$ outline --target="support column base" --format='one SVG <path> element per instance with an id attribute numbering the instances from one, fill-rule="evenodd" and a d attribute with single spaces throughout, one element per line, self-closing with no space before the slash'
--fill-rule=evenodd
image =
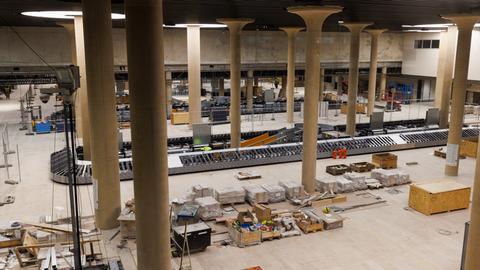
<path id="1" fill-rule="evenodd" d="M 445 168 L 445 175 L 450 176 L 458 176 L 458 166 L 456 166 L 446 165 Z"/>

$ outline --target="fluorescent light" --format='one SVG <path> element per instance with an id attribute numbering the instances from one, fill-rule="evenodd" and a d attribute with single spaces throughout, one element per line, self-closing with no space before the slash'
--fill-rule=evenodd
<path id="1" fill-rule="evenodd" d="M 447 23 L 443 24 L 429 24 L 411 25 L 402 25 L 403 28 L 446 28 L 453 25 L 453 23 Z"/>
<path id="2" fill-rule="evenodd" d="M 82 12 L 80 11 L 33 11 L 29 12 L 22 12 L 21 14 L 26 16 L 37 17 L 45 18 L 62 19 L 72 19 L 76 16 L 82 16 Z M 112 19 L 125 19 L 125 15 L 123 14 L 116 13 L 112 13 Z"/>
<path id="3" fill-rule="evenodd" d="M 446 31 L 444 30 L 439 30 L 441 29 L 435 30 L 430 30 L 414 29 L 409 29 L 407 30 L 403 30 L 403 32 L 408 32 L 425 33 L 438 33 Z"/>
<path id="4" fill-rule="evenodd" d="M 174 25 L 164 25 L 164 27 L 171 28 L 186 28 L 189 26 L 198 26 L 201 28 L 226 28 L 227 26 L 223 24 L 176 24 Z"/>

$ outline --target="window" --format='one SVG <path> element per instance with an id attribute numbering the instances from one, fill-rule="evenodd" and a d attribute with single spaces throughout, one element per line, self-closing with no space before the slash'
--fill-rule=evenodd
<path id="1" fill-rule="evenodd" d="M 414 48 L 417 49 L 429 49 L 433 48 L 434 49 L 438 49 L 440 44 L 440 40 L 415 40 L 414 43 Z"/>
<path id="2" fill-rule="evenodd" d="M 422 40 L 415 40 L 414 47 L 416 49 L 422 48 Z"/>
<path id="3" fill-rule="evenodd" d="M 432 41 L 430 40 L 423 40 L 422 43 L 422 48 L 426 49 L 431 48 Z"/>

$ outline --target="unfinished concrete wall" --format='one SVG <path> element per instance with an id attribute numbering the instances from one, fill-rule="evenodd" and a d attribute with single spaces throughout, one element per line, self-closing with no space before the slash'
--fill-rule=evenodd
<path id="1" fill-rule="evenodd" d="M 245 31 L 242 35 L 242 63 L 287 63 L 287 37 L 283 32 Z M 51 64 L 70 64 L 70 51 L 69 42 L 66 31 L 62 27 L 44 28 L 18 27 L 17 30 L 23 38 Z M 0 65 L 5 66 L 42 65 L 41 61 L 28 49 L 9 28 L 0 28 Z M 229 32 L 225 30 L 207 30 L 201 31 L 201 60 L 203 64 L 228 64 Z M 187 61 L 186 29 L 165 29 L 165 63 L 172 65 L 185 65 Z M 348 62 L 350 33 L 324 33 L 322 39 L 323 47 L 322 59 L 326 62 Z M 383 34 L 380 40 L 379 49 L 379 61 L 402 61 L 402 52 L 403 36 L 399 34 Z M 114 29 L 113 33 L 114 49 L 114 59 L 115 65 L 127 65 L 125 34 L 125 29 Z M 362 34 L 361 41 L 361 51 L 360 55 L 361 61 L 369 61 L 370 45 L 370 38 L 368 34 Z M 297 62 L 301 63 L 305 62 L 305 32 L 298 34 L 297 41 Z"/>

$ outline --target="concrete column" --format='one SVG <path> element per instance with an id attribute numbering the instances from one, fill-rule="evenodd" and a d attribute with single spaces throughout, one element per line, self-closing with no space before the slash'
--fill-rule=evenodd
<path id="1" fill-rule="evenodd" d="M 281 83 L 280 81 L 281 86 L 278 96 L 278 98 L 284 98 L 286 97 L 287 85 L 287 77 L 285 76 L 281 76 Z"/>
<path id="2" fill-rule="evenodd" d="M 438 61 L 444 61 L 443 72 L 443 76 L 438 79 L 443 79 L 440 84 L 441 88 L 440 107 L 439 124 L 440 128 L 447 128 L 449 121 L 450 104 L 451 92 L 453 80 L 453 71 L 455 50 L 456 44 L 456 40 L 458 32 L 455 26 L 449 26 L 448 32 L 444 34 L 445 38 L 440 42 L 445 42 L 445 58 Z M 439 89 L 438 87 L 435 89 Z M 442 46 L 442 44 L 439 45 Z"/>
<path id="3" fill-rule="evenodd" d="M 295 42 L 296 36 L 298 32 L 304 29 L 299 27 L 284 27 L 280 29 L 286 32 L 288 39 L 287 74 L 287 89 L 286 93 L 287 105 L 287 123 L 292 124 L 294 123 L 294 97 L 295 75 Z"/>
<path id="4" fill-rule="evenodd" d="M 437 72 L 436 83 L 435 95 L 434 106 L 440 109 L 441 105 L 441 101 L 443 89 L 443 85 L 445 73 L 445 63 L 447 58 L 448 32 L 441 32 L 440 35 L 439 60 L 438 58 Z"/>
<path id="5" fill-rule="evenodd" d="M 386 31 L 385 29 L 370 29 L 366 31 L 371 34 L 371 43 L 370 66 L 369 74 L 368 97 L 368 116 L 370 116 L 374 111 L 376 92 L 377 73 L 378 59 L 378 41 L 379 37 L 382 33 Z"/>
<path id="6" fill-rule="evenodd" d="M 479 256 L 480 252 L 480 160 L 478 157 L 476 160 L 476 164 L 474 182 L 472 194 L 472 201 L 470 219 L 470 223 L 467 246 L 465 265 L 465 270 L 473 270 L 480 269 L 480 260 Z M 480 147 L 479 147 L 477 151 L 480 151 Z"/>
<path id="7" fill-rule="evenodd" d="M 172 110 L 172 73 L 170 72 L 165 72 L 166 91 L 166 104 L 167 118 L 171 118 L 170 117 Z"/>
<path id="8" fill-rule="evenodd" d="M 219 96 L 223 96 L 225 95 L 224 90 L 224 78 L 220 78 L 218 79 L 219 81 Z"/>
<path id="9" fill-rule="evenodd" d="M 322 102 L 323 100 L 323 93 L 325 85 L 325 70 L 326 69 L 322 68 L 320 70 L 320 74 L 319 91 L 319 102 Z"/>
<path id="10" fill-rule="evenodd" d="M 91 130 L 92 176 L 94 186 L 95 222 L 100 229 L 111 229 L 118 226 L 117 218 L 120 212 L 120 190 L 117 135 L 116 102 L 113 62 L 113 47 L 111 13 L 111 4 L 109 0 L 83 0 L 82 4 L 85 45 L 86 67 L 88 95 L 88 105 L 89 115 L 95 116 L 90 119 Z"/>
<path id="11" fill-rule="evenodd" d="M 360 34 L 363 29 L 367 26 L 373 23 L 346 23 L 342 24 L 349 29 L 351 33 L 350 46 L 350 61 L 349 70 L 348 91 L 347 114 L 347 120 L 346 133 L 354 138 L 356 129 L 356 109 L 358 88 L 359 72 L 359 63 L 360 41 Z"/>
<path id="12" fill-rule="evenodd" d="M 81 114 L 76 115 L 76 121 L 80 122 L 82 139 L 83 145 L 84 159 L 91 160 L 91 145 L 90 122 L 88 110 L 88 103 L 87 80 L 85 58 L 84 31 L 83 21 L 82 16 L 75 16 L 74 19 L 75 39 L 76 57 L 76 62 L 79 67 L 80 75 L 80 83 L 81 87 L 76 91 L 75 103 L 79 108 L 78 112 Z"/>
<path id="13" fill-rule="evenodd" d="M 467 103 L 473 104 L 474 102 L 474 92 L 470 91 L 468 91 L 467 94 Z"/>
<path id="14" fill-rule="evenodd" d="M 187 46 L 188 68 L 188 83 L 189 97 L 188 101 L 189 107 L 189 126 L 191 129 L 193 124 L 197 124 L 202 122 L 201 113 L 201 76 L 200 53 L 200 25 L 187 25 Z"/>
<path id="15" fill-rule="evenodd" d="M 385 93 L 387 89 L 387 67 L 382 67 L 381 74 L 380 91 L 380 98 L 382 99 L 385 95 Z"/>
<path id="16" fill-rule="evenodd" d="M 253 76 L 254 74 L 253 70 L 249 70 L 247 73 L 247 81 L 246 90 L 247 108 L 249 110 L 253 110 L 253 86 L 254 80 Z"/>
<path id="17" fill-rule="evenodd" d="M 312 194 L 315 190 L 316 165 L 317 155 L 318 119 L 318 103 L 319 89 L 321 50 L 321 36 L 323 23 L 328 16 L 342 11 L 342 7 L 336 6 L 304 6 L 300 7 L 294 7 L 288 8 L 288 12 L 299 15 L 305 21 L 307 34 L 306 41 L 306 56 L 305 79 L 304 118 L 303 143 L 302 182 L 306 191 Z"/>
<path id="18" fill-rule="evenodd" d="M 337 96 L 339 101 L 341 95 L 343 91 L 342 87 L 343 85 L 343 80 L 342 76 L 338 75 L 336 76 L 337 86 Z"/>
<path id="19" fill-rule="evenodd" d="M 254 20 L 245 18 L 241 19 L 229 18 L 231 19 L 218 19 L 217 21 L 228 26 L 230 34 L 230 106 L 231 147 L 236 148 L 240 147 L 241 135 L 241 121 L 240 106 L 241 102 L 240 87 L 240 80 L 241 74 L 240 70 L 241 66 L 241 49 L 240 36 L 242 28 L 247 24 L 254 22 Z"/>
<path id="20" fill-rule="evenodd" d="M 127 53 L 130 84 L 134 90 L 131 94 L 132 132 L 134 176 L 134 189 L 136 210 L 137 269 L 171 269 L 170 236 L 169 226 L 170 222 L 168 174 L 167 137 L 165 87 L 163 20 L 162 1 L 154 0 L 125 0 Z"/>
<path id="21" fill-rule="evenodd" d="M 457 176 L 458 174 L 459 161 L 458 157 L 460 144 L 462 136 L 462 131 L 466 93 L 471 43 L 472 32 L 474 24 L 480 19 L 480 16 L 468 15 L 452 15 L 445 18 L 451 20 L 457 24 L 458 32 L 458 39 L 455 63 L 455 78 L 453 83 L 451 112 L 447 148 L 447 152 L 445 174 L 449 176 Z M 479 258 L 477 266 L 480 266 L 480 258 L 477 252 L 476 256 Z M 470 268 L 474 270 L 479 268 Z M 475 244 L 480 247 L 479 243 Z"/>

